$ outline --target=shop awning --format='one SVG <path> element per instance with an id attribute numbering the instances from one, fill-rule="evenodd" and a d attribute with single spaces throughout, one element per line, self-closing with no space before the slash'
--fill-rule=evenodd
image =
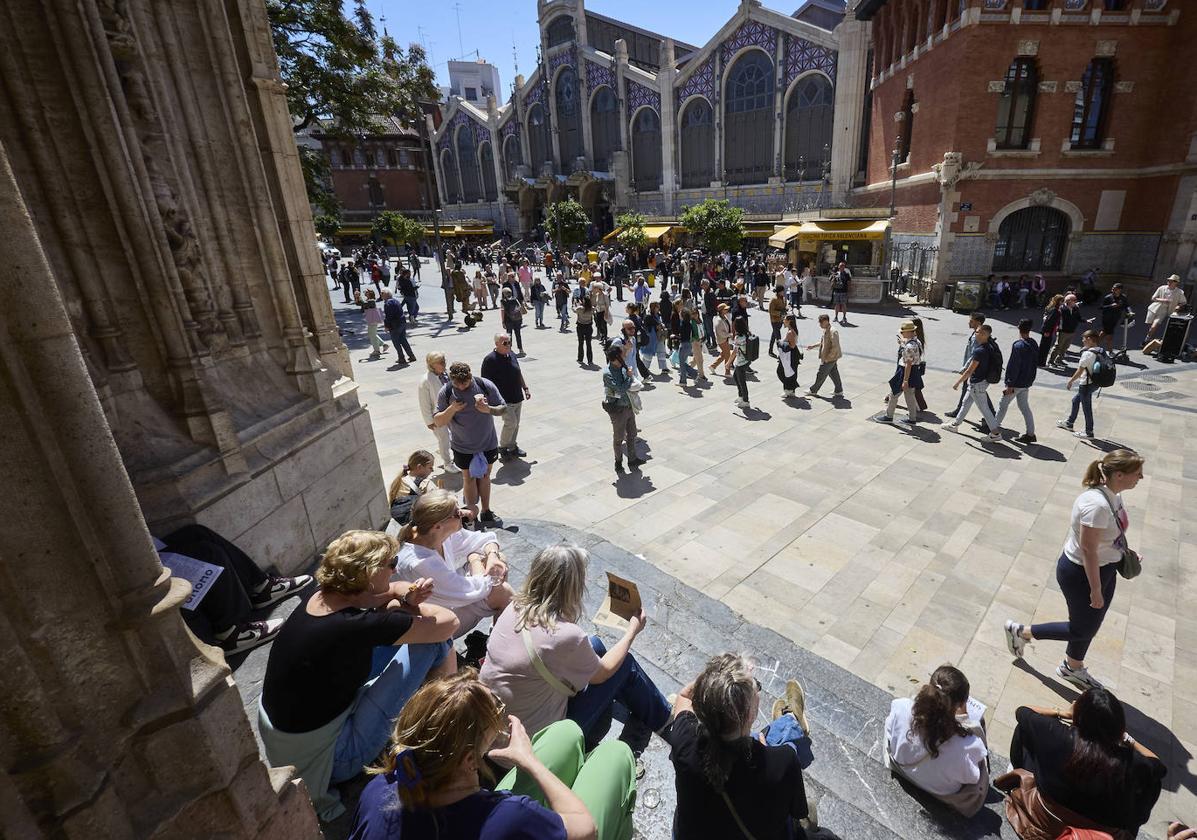
<path id="1" fill-rule="evenodd" d="M 793 224 L 785 227 L 772 233 L 768 241 L 769 246 L 784 249 L 790 241 L 799 236 L 800 231 L 803 226 L 799 224 Z"/>
<path id="2" fill-rule="evenodd" d="M 824 241 L 844 241 L 882 239 L 890 223 L 886 220 L 813 220 L 802 223 L 800 231 L 800 249 L 808 240 L 813 242 Z"/>
<path id="3" fill-rule="evenodd" d="M 764 223 L 757 222 L 743 224 L 743 234 L 745 238 L 769 238 L 774 234 L 777 224 L 770 222 Z"/>
<path id="4" fill-rule="evenodd" d="M 644 228 L 645 236 L 651 241 L 655 241 L 672 230 L 674 226 L 668 225 L 646 225 Z"/>
<path id="5" fill-rule="evenodd" d="M 621 227 L 616 227 L 602 238 L 601 242 L 608 242 L 614 240 L 622 232 L 623 228 Z"/>

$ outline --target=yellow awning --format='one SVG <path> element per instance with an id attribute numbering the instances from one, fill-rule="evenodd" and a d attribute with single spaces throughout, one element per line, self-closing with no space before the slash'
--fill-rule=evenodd
<path id="1" fill-rule="evenodd" d="M 790 241 L 799 236 L 800 230 L 803 226 L 799 224 L 787 226 L 774 232 L 770 237 L 767 244 L 772 247 L 784 249 Z"/>
<path id="2" fill-rule="evenodd" d="M 622 232 L 623 228 L 621 227 L 617 227 L 604 236 L 601 241 L 604 242 L 608 242 L 616 238 Z"/>
<path id="3" fill-rule="evenodd" d="M 814 220 L 801 223 L 800 235 L 802 240 L 821 241 L 839 241 L 883 239 L 890 222 L 886 220 Z"/>
<path id="4" fill-rule="evenodd" d="M 758 223 L 748 223 L 743 225 L 743 233 L 745 237 L 752 238 L 765 238 L 773 235 L 776 227 L 774 223 Z"/>
<path id="5" fill-rule="evenodd" d="M 668 233 L 672 230 L 673 226 L 667 225 L 649 225 L 644 227 L 645 236 L 650 240 L 657 240 L 662 236 Z"/>

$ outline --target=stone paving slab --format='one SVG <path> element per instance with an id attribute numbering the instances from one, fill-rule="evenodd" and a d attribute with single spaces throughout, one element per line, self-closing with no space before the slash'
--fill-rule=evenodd
<path id="1" fill-rule="evenodd" d="M 1026 703 L 1056 705 L 1076 695 L 1052 674 L 1063 650 L 1052 642 L 1031 646 L 1024 669 L 1009 660 L 999 628 L 1006 617 L 1044 621 L 1064 614 L 1053 570 L 1081 474 L 1089 461 L 1122 444 L 1147 456 L 1146 478 L 1128 497 L 1132 541 L 1145 557 L 1145 575 L 1120 587 L 1091 657 L 1093 671 L 1133 706 L 1131 731 L 1160 754 L 1171 769 L 1151 826 L 1159 834 L 1166 819 L 1197 815 L 1197 719 L 1190 696 L 1176 687 L 1197 685 L 1197 620 L 1187 608 L 1197 593 L 1197 522 L 1190 513 L 1197 498 L 1197 365 L 1162 364 L 1132 352 L 1132 365 L 1119 368 L 1119 382 L 1096 401 L 1098 441 L 1082 442 L 1053 427 L 1070 402 L 1062 376 L 1042 371 L 1031 396 L 1041 445 L 992 444 L 972 429 L 955 436 L 942 430 L 943 412 L 956 404 L 951 384 L 967 330 L 965 316 L 939 309 L 892 307 L 856 313 L 842 332 L 845 399 L 782 400 L 770 359 L 762 356 L 750 387 L 755 411 L 734 409 L 735 387 L 719 378 L 702 387 L 679 388 L 673 379 L 653 379 L 638 420 L 650 460 L 640 473 L 614 476 L 598 373 L 575 366 L 576 339 L 553 329 L 525 329 L 524 370 L 534 397 L 525 409 L 520 441 L 530 456 L 496 470 L 495 509 L 512 522 L 528 517 L 578 528 L 643 556 L 656 567 L 889 693 L 904 694 L 943 660 L 962 665 L 991 713 L 994 746 L 1008 745 L 1015 707 Z M 391 370 L 390 358 L 369 362 L 359 314 L 337 304 L 362 396 L 370 408 L 385 478 L 391 477 L 414 448 L 433 448 L 434 441 L 419 419 L 414 391 L 423 365 Z M 927 397 L 932 415 L 913 435 L 867 421 L 880 407 L 891 374 L 896 323 L 913 312 L 924 318 L 928 333 Z M 422 324 L 410 333 L 418 357 L 433 348 L 477 366 L 492 346 L 494 312 L 472 331 L 444 320 L 443 299 L 424 279 Z M 1008 349 L 1020 311 L 993 314 L 995 336 Z M 815 341 L 814 308 L 806 307 L 800 340 Z M 809 359 L 798 369 L 801 386 L 810 385 L 815 367 Z M 768 336 L 763 313 L 752 310 L 753 332 Z M 1006 421 L 1021 433 L 1022 417 L 1013 409 Z"/>

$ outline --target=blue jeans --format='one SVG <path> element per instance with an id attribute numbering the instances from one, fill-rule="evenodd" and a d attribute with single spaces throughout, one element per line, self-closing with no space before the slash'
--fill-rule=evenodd
<path id="1" fill-rule="evenodd" d="M 392 343 L 396 350 L 397 356 L 401 351 L 405 352 L 408 359 L 414 359 L 415 355 L 411 348 L 406 336 L 406 330 L 401 328 L 388 330 Z"/>
<path id="2" fill-rule="evenodd" d="M 1069 417 L 1067 421 L 1070 426 L 1074 423 L 1078 415 L 1078 411 L 1083 410 L 1086 434 L 1093 436 L 1093 419 L 1092 396 L 1095 386 L 1088 384 L 1080 384 L 1073 398 Z"/>
<path id="3" fill-rule="evenodd" d="M 797 754 L 800 767 L 805 770 L 813 763 L 813 753 L 810 738 L 793 714 L 786 713 L 766 726 L 762 733 L 765 737 L 766 744 L 772 746 L 789 745 Z"/>
<path id="4" fill-rule="evenodd" d="M 535 316 L 535 324 L 538 328 L 544 326 L 543 317 L 545 306 L 545 302 L 542 300 L 538 300 L 534 302 Z"/>
<path id="5" fill-rule="evenodd" d="M 988 426 L 990 433 L 996 433 L 999 429 L 993 409 L 987 393 L 988 382 L 984 380 L 978 382 L 970 382 L 963 386 L 968 389 L 964 394 L 955 419 L 956 426 L 962 423 L 973 403 L 976 403 L 979 410 Z"/>
<path id="6" fill-rule="evenodd" d="M 1066 655 L 1082 662 L 1090 645 L 1102 624 L 1115 592 L 1117 576 L 1117 564 L 1110 564 L 1099 567 L 1100 584 L 1104 603 L 1100 611 L 1090 607 L 1090 586 L 1083 566 L 1072 562 L 1062 553 L 1057 563 L 1056 579 L 1065 598 L 1068 611 L 1068 621 L 1037 624 L 1031 626 L 1032 636 L 1038 640 L 1055 640 L 1067 642 Z"/>
<path id="7" fill-rule="evenodd" d="M 560 328 L 563 330 L 567 329 L 569 325 L 569 305 L 568 303 L 557 308 L 558 317 L 561 323 Z"/>
<path id="8" fill-rule="evenodd" d="M 602 683 L 589 685 L 568 701 L 566 717 L 576 722 L 583 732 L 588 745 L 601 739 L 610 723 L 612 703 L 616 700 L 628 710 L 630 717 L 652 731 L 658 731 L 668 723 L 671 709 L 666 699 L 648 676 L 644 674 L 633 655 L 629 653 L 624 659 L 616 673 Z M 605 645 L 596 635 L 589 638 L 595 651 L 601 658 L 606 652 Z M 625 724 L 625 734 L 630 729 Z"/>
<path id="9" fill-rule="evenodd" d="M 355 709 L 345 721 L 337 740 L 330 782 L 335 783 L 347 780 L 359 774 L 364 766 L 375 759 L 387 743 L 392 733 L 394 719 L 424 681 L 428 673 L 440 663 L 451 649 L 450 642 L 429 644 L 403 645 L 389 649 L 394 652 L 381 673 L 369 681 L 359 690 Z M 375 659 L 379 658 L 379 648 L 375 648 Z"/>
<path id="10" fill-rule="evenodd" d="M 999 427 L 1004 419 L 1007 410 L 1011 402 L 1016 400 L 1019 409 L 1024 419 L 1026 427 L 1026 435 L 1031 436 L 1035 435 L 1034 420 L 1029 403 L 1029 388 L 1014 388 L 1014 394 L 1003 394 L 996 416 Z"/>
<path id="11" fill-rule="evenodd" d="M 688 341 L 682 341 L 677 350 L 678 355 L 679 377 L 680 384 L 684 385 L 687 384 L 687 376 L 693 377 L 697 377 L 698 371 L 686 362 L 691 352 L 691 343 Z"/>
<path id="12" fill-rule="evenodd" d="M 703 312 L 702 319 L 704 328 L 705 342 L 710 349 L 714 350 L 715 346 L 715 342 L 713 324 L 713 313 L 709 313 Z"/>
<path id="13" fill-rule="evenodd" d="M 418 296 L 412 295 L 413 296 L 403 295 L 403 301 L 408 311 L 410 318 L 414 320 L 417 317 L 419 310 Z"/>

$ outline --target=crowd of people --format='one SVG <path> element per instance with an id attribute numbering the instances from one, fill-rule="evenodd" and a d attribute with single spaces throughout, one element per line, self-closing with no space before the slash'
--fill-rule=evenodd
<path id="1" fill-rule="evenodd" d="M 462 474 L 462 498 L 436 485 L 434 452 L 415 450 L 388 489 L 392 520 L 383 531 L 349 531 L 328 545 L 313 576 L 269 577 L 228 542 L 205 530 L 174 533 L 159 546 L 230 568 L 193 619 L 230 654 L 272 640 L 259 706 L 259 728 L 270 763 L 297 767 L 322 820 L 345 813 L 337 785 L 369 773 L 354 819 L 353 838 L 630 838 L 642 754 L 656 735 L 669 746 L 677 792 L 674 837 L 802 838 L 817 825 L 817 805 L 807 793 L 802 773 L 816 761 L 803 688 L 793 679 L 767 711 L 752 659 L 731 652 L 715 656 L 674 696 L 666 697 L 631 653 L 650 616 L 635 614 L 618 640 L 607 644 L 583 626 L 588 553 L 578 545 L 547 545 L 534 556 L 521 583 L 513 584 L 489 481 L 496 460 L 526 457 L 518 442 L 522 404 L 532 397 L 521 366 L 523 316 L 534 311 L 534 329 L 549 329 L 543 314 L 550 303 L 564 332 L 573 320 L 579 366 L 593 370 L 593 342 L 600 343 L 602 404 L 611 421 L 616 472 L 643 466 L 636 419 L 653 379 L 676 371 L 681 386 L 723 375 L 736 385 L 736 406 L 750 411 L 747 374 L 759 357 L 747 314 L 752 306 L 767 314 L 772 332 L 767 346 L 785 399 L 795 398 L 803 353 L 814 353 L 819 367 L 805 396 L 816 397 L 830 378 L 833 400 L 844 395 L 839 368 L 851 273 L 844 264 L 832 268 L 832 314 L 818 314 L 818 341 L 800 343 L 797 324 L 812 272 L 760 256 L 477 249 L 447 255 L 444 283 L 447 312 L 501 311 L 493 349 L 477 366 L 428 351 L 417 401 L 446 473 Z M 1122 703 L 1088 671 L 1085 658 L 1114 598 L 1117 580 L 1138 574 L 1138 555 L 1128 546 L 1129 517 L 1122 498 L 1143 476 L 1143 457 L 1119 448 L 1088 465 L 1055 569 L 1068 619 L 1048 622 L 1006 620 L 1003 629 L 1010 654 L 1020 659 L 1031 642 L 1066 642 L 1056 674 L 1082 692 L 1069 709 L 1018 708 L 1008 773 L 992 772 L 985 719 L 971 712 L 968 676 L 949 664 L 935 670 L 913 698 L 894 699 L 884 726 L 884 760 L 898 778 L 968 817 L 978 812 L 994 786 L 1006 795 L 1006 814 L 1023 840 L 1055 838 L 1071 827 L 1118 840 L 1131 840 L 1150 816 L 1166 772 L 1163 762 L 1128 733 Z M 962 393 L 947 428 L 956 431 L 975 404 L 988 434 L 998 441 L 1009 404 L 1016 402 L 1027 426 L 1020 443 L 1037 442 L 1028 395 L 1039 369 L 1061 360 L 1082 320 L 1074 313 L 1078 289 L 1046 302 L 1038 343 L 1026 318 L 1005 359 L 982 312 L 974 312 L 956 384 Z M 381 325 L 409 362 L 416 360 L 404 333 L 418 319 L 418 259 L 391 267 L 381 254 L 362 251 L 329 272 L 348 302 L 360 305 L 374 356 L 388 351 L 377 331 Z M 911 425 L 923 413 L 926 337 L 920 319 L 898 326 L 895 372 L 878 422 Z M 1101 304 L 1102 330 L 1087 330 L 1069 387 L 1078 386 L 1066 430 L 1084 413 L 1084 436 L 1093 436 L 1092 394 L 1105 380 L 1109 337 L 1129 310 L 1116 286 Z M 299 593 L 303 598 L 288 619 L 253 621 L 251 613 Z M 1034 304 L 1044 296 L 1033 285 L 998 291 L 997 305 Z M 1184 303 L 1171 280 L 1153 297 L 1154 317 Z M 607 740 L 617 706 L 627 712 L 618 740 Z M 469 633 L 483 638 L 466 656 L 453 645 Z M 1168 836 L 1188 840 L 1197 832 L 1173 824 Z M 986 389 L 1004 385 L 996 410 Z M 479 265 L 471 284 L 466 261 Z"/>

